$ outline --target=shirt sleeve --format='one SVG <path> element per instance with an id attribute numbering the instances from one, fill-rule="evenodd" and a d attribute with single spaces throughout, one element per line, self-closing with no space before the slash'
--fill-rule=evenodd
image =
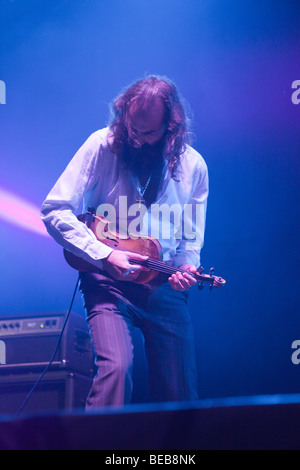
<path id="1" fill-rule="evenodd" d="M 186 263 L 192 264 L 199 268 L 200 264 L 200 253 L 204 243 L 204 238 L 206 218 L 207 202 L 209 187 L 208 169 L 206 164 L 203 159 L 199 163 L 194 175 L 194 182 L 190 197 L 187 204 L 184 207 L 182 217 L 182 235 L 173 260 L 174 266 L 178 267 Z"/>
<path id="2" fill-rule="evenodd" d="M 113 250 L 98 240 L 92 231 L 84 224 L 78 220 L 75 214 L 79 207 L 85 194 L 97 183 L 98 177 L 96 173 L 97 162 L 102 153 L 101 148 L 101 137 L 93 133 L 77 152 L 46 198 L 42 205 L 41 212 L 41 217 L 49 234 L 64 248 L 99 268 L 102 269 L 102 260 L 108 256 Z"/>

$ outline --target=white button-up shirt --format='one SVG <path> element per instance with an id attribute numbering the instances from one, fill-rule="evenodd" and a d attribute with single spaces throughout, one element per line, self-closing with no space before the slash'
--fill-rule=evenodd
<path id="1" fill-rule="evenodd" d="M 171 178 L 170 171 L 166 163 L 162 176 L 162 180 L 155 203 L 148 207 L 138 207 L 136 181 L 126 168 L 120 158 L 111 152 L 108 143 L 110 129 L 106 128 L 94 132 L 86 141 L 75 155 L 48 195 L 42 206 L 42 219 L 50 235 L 63 247 L 101 269 L 103 260 L 111 253 L 112 249 L 101 242 L 89 228 L 77 219 L 76 213 L 81 206 L 84 213 L 90 205 L 95 208 L 98 215 L 107 214 L 107 219 L 116 217 L 119 230 L 125 235 L 129 222 L 128 236 L 134 227 L 138 226 L 141 234 L 154 236 L 161 244 L 164 261 L 170 262 L 175 266 L 180 266 L 186 262 L 198 267 L 200 263 L 200 251 L 203 246 L 208 188 L 208 173 L 206 163 L 199 153 L 189 146 L 181 157 L 180 170 L 176 181 Z"/>

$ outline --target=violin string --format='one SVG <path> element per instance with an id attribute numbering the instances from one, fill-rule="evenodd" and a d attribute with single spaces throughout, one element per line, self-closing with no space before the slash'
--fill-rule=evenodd
<path id="1" fill-rule="evenodd" d="M 142 261 L 131 260 L 132 263 L 137 262 L 137 263 L 142 265 L 164 273 L 171 274 L 178 272 L 187 273 L 196 278 L 195 274 L 174 266 L 167 265 L 164 261 L 156 260 L 149 258 L 148 260 Z"/>

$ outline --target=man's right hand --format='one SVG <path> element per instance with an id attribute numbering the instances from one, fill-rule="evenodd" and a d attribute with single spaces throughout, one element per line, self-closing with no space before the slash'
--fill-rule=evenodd
<path id="1" fill-rule="evenodd" d="M 148 256 L 143 256 L 139 254 L 126 251 L 115 250 L 110 253 L 108 257 L 103 260 L 103 266 L 104 270 L 116 280 L 129 281 L 134 281 L 138 276 L 141 271 L 148 270 L 142 266 L 138 264 L 132 264 L 128 261 L 132 260 L 143 261 L 148 260 Z"/>

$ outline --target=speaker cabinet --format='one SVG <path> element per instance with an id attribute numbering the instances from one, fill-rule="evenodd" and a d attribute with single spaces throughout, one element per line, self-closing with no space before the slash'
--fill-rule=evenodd
<path id="1" fill-rule="evenodd" d="M 47 372 L 30 397 L 23 412 L 57 411 L 62 410 L 83 409 L 92 383 L 92 378 L 73 372 L 72 371 L 53 371 Z M 11 373 L 0 376 L 0 414 L 12 414 L 17 413 L 31 389 L 38 379 L 40 375 L 39 373 Z"/>
<path id="2" fill-rule="evenodd" d="M 72 312 L 67 322 L 62 337 L 61 332 L 66 316 L 66 312 L 52 312 L 20 315 L 12 317 L 0 316 L 0 414 L 9 414 L 18 412 L 20 407 L 52 357 L 57 345 L 57 352 L 48 370 L 27 402 L 23 412 L 54 411 L 65 409 L 83 408 L 92 383 L 94 372 L 94 353 L 85 317 Z"/>
<path id="3" fill-rule="evenodd" d="M 72 312 L 67 322 L 65 329 L 61 338 L 60 335 L 65 319 L 65 312 L 53 313 L 35 314 L 12 317 L 0 316 L 0 351 L 1 355 L 0 360 L 0 376 L 11 371 L 32 371 L 45 367 L 51 358 L 59 339 L 59 346 L 52 364 L 52 368 L 66 369 L 83 375 L 94 376 L 94 353 L 86 321 L 84 317 Z"/>

